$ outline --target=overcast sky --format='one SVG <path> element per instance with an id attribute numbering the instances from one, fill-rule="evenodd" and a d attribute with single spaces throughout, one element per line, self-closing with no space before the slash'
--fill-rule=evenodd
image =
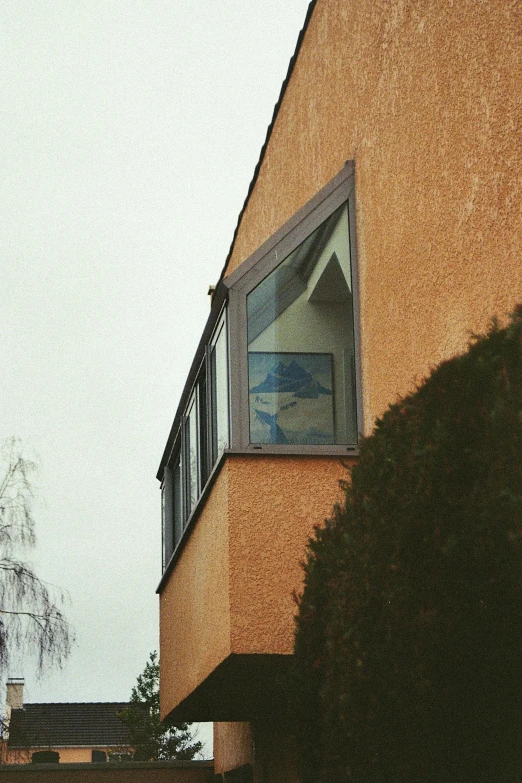
<path id="1" fill-rule="evenodd" d="M 2 362 L 0 437 L 17 435 L 39 459 L 37 522 L 38 547 L 31 557 L 39 576 L 69 591 L 71 605 L 67 612 L 78 638 L 66 670 L 37 681 L 28 660 L 7 674 L 26 677 L 26 701 L 125 701 L 151 650 L 158 648 L 158 601 L 155 591 L 159 580 L 161 552 L 159 488 L 155 476 L 187 372 L 209 310 L 207 288 L 218 280 L 308 4 L 308 0 L 0 0 L 0 265 L 0 355 Z"/>

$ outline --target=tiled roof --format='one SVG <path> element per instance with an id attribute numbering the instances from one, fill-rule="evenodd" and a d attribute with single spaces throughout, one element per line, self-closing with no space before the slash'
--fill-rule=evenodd
<path id="1" fill-rule="evenodd" d="M 121 747 L 129 744 L 127 729 L 116 715 L 126 707 L 128 703 L 110 702 L 97 703 L 27 703 L 23 708 L 12 710 L 9 731 L 9 748 L 15 748 L 80 746 L 100 746 Z"/>

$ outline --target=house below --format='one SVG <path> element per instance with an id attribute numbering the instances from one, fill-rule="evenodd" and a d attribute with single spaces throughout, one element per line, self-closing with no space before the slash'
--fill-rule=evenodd
<path id="1" fill-rule="evenodd" d="M 7 684 L 6 709 L 6 725 L 3 736 L 1 761 L 5 764 L 99 762 L 132 758 L 127 728 L 117 716 L 128 705 L 124 702 L 73 703 L 23 703 L 23 691 L 24 681 L 11 679 Z"/>

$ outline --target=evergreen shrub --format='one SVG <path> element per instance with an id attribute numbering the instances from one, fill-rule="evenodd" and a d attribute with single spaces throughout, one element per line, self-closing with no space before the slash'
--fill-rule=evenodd
<path id="1" fill-rule="evenodd" d="M 494 321 L 485 336 L 472 338 L 467 352 L 439 365 L 415 391 L 392 405 L 377 422 L 373 434 L 362 442 L 360 457 L 345 487 L 345 502 L 322 527 L 317 527 L 306 552 L 304 590 L 298 601 L 295 644 L 294 701 L 303 780 L 366 783 L 502 783 L 522 780 L 522 305 L 503 329 Z"/>

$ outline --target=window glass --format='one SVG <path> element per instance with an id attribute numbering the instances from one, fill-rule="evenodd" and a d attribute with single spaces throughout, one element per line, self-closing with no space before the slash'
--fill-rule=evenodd
<path id="1" fill-rule="evenodd" d="M 183 530 L 183 505 L 182 482 L 182 465 L 181 454 L 178 455 L 174 463 L 172 472 L 173 490 L 174 543 L 174 547 L 177 545 L 181 538 Z"/>
<path id="2" fill-rule="evenodd" d="M 212 395 L 211 409 L 212 413 L 212 461 L 214 465 L 223 450 L 229 446 L 229 405 L 227 339 L 226 319 L 224 317 L 216 332 L 216 335 L 211 346 L 210 363 L 211 373 Z"/>
<path id="3" fill-rule="evenodd" d="M 196 393 L 195 392 L 190 403 L 185 424 L 185 430 L 187 481 L 187 516 L 189 516 L 197 502 L 199 489 L 198 452 L 198 425 L 197 416 Z"/>
<path id="4" fill-rule="evenodd" d="M 172 472 L 170 468 L 166 467 L 164 472 L 164 476 L 161 489 L 162 491 L 162 514 L 163 536 L 163 566 L 165 567 L 172 554 L 174 547 L 173 500 L 172 494 L 173 490 L 172 485 Z"/>
<path id="5" fill-rule="evenodd" d="M 247 297 L 250 442 L 256 444 L 280 444 L 319 445 L 356 443 L 353 307 L 349 234 L 348 207 L 345 203 L 338 209 L 261 282 Z"/>
<path id="6" fill-rule="evenodd" d="M 198 387 L 199 448 L 200 489 L 203 488 L 209 475 L 211 467 L 208 457 L 208 427 L 207 423 L 208 419 L 207 404 L 207 380 L 205 372 L 202 372 Z"/>

